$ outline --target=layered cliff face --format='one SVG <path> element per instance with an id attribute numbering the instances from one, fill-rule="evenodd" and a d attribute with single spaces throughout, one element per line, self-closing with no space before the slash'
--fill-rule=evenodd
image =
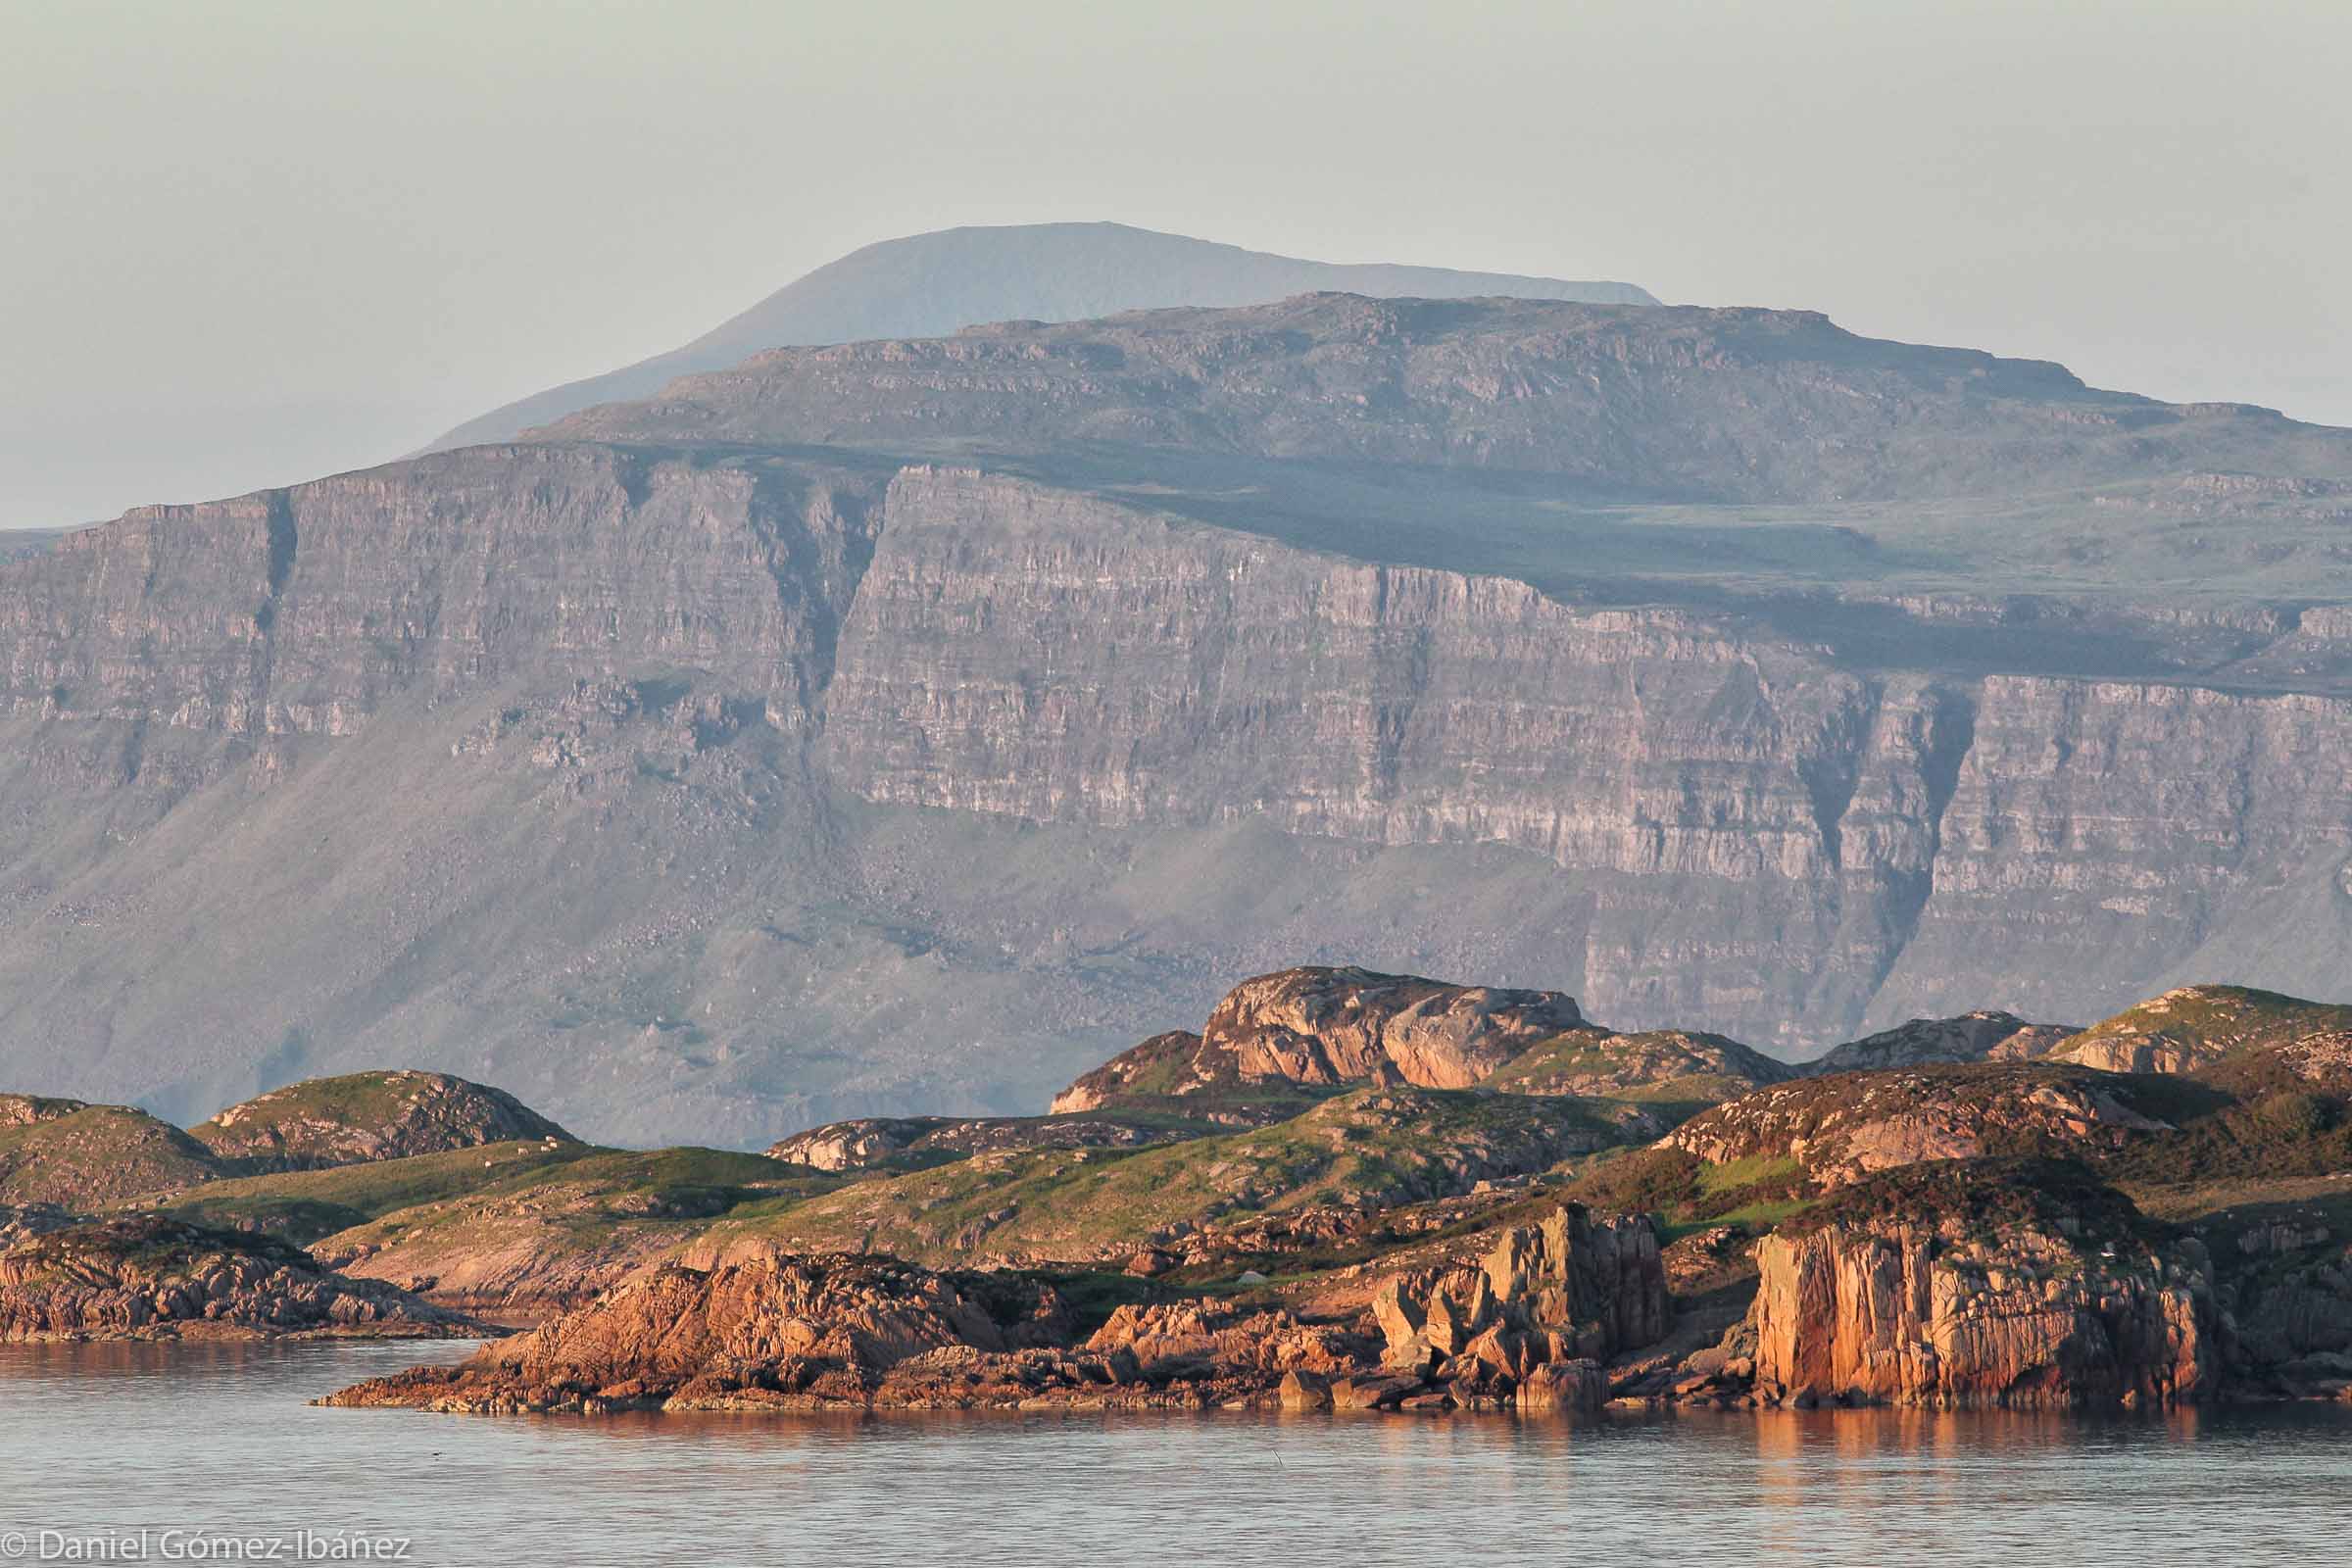
<path id="1" fill-rule="evenodd" d="M 204 506 L 145 508 L 107 527 L 74 533 L 42 557 L 0 564 L 6 702 L 13 712 L 260 737 L 352 734 L 394 694 L 479 691 L 507 674 L 552 670 L 612 680 L 676 666 L 725 674 L 747 699 L 772 700 L 779 726 L 800 727 L 822 680 L 834 628 L 870 547 L 877 480 L 853 466 L 752 459 L 700 463 L 597 447 L 476 448 Z"/>
<path id="2" fill-rule="evenodd" d="M 1323 960 L 1568 994 L 1613 1031 L 1710 1030 L 1786 1054 L 1910 1017 L 2002 1003 L 2033 1016 L 2084 1017 L 2203 972 L 2327 994 L 2352 955 L 2352 821 L 2333 783 L 2352 743 L 2351 638 L 2340 605 L 1994 594 L 1972 585 L 1978 489 L 2096 481 L 2118 499 L 2081 535 L 2082 494 L 2029 518 L 2029 565 L 2146 544 L 2130 518 L 2190 516 L 2163 548 L 2236 558 L 2328 496 L 2344 438 L 2240 410 L 2173 408 L 2088 390 L 2050 368 L 1858 340 L 1804 316 L 1321 299 L 1290 306 L 781 356 L 656 404 L 588 415 L 575 439 L 471 449 L 208 506 L 149 510 L 0 565 L 0 1065 L 12 1086 L 142 1103 L 183 1120 L 291 1079 L 395 1060 L 498 1080 L 591 1136 L 760 1145 L 817 1122 L 901 1111 L 1029 1114 L 1110 1047 L 1208 1010 L 1230 976 Z M 1696 497 L 1892 496 L 1915 532 L 1860 530 L 1844 505 L 1595 509 L 1586 481 Z M 1387 1057 L 1405 1080 L 1451 1083 L 1487 1066 L 1445 1042 Z M 906 462 L 940 446 L 996 451 L 977 469 Z"/>
<path id="3" fill-rule="evenodd" d="M 1581 612 L 1513 582 L 1340 561 L 1002 478 L 911 469 L 893 485 L 886 533 L 845 631 L 825 740 L 833 776 L 878 801 L 1126 828 L 1254 819 L 1303 833 L 1390 845 L 1501 843 L 1552 860 L 1583 905 L 1561 975 L 1594 1013 L 1624 1027 L 1697 1019 L 1787 1048 L 1822 1029 L 1984 995 L 1997 967 L 2007 993 L 2062 1012 L 2100 991 L 2085 976 L 2152 973 L 2227 943 L 2246 949 L 2291 906 L 2301 920 L 2294 949 L 2247 956 L 2256 967 L 2302 963 L 2345 940 L 2334 872 L 2352 848 L 2352 824 L 2313 760 L 2352 743 L 2352 706 L 2323 698 L 2235 696 L 2176 687 L 2002 675 L 1970 682 L 1849 673 L 1808 647 L 1735 632 L 1678 612 Z"/>
<path id="4" fill-rule="evenodd" d="M 2318 762 L 2352 736 L 2344 703 L 2041 677 L 1938 678 L 1844 669 L 1818 649 L 1680 610 L 1583 610 L 1512 580 L 1351 561 L 1033 481 L 931 467 L 877 477 L 779 460 L 654 458 L 552 447 L 474 452 L 77 537 L 79 553 L 0 567 L 17 633 L 1 950 L 16 1081 L 198 1113 L 279 1079 L 399 1056 L 495 1078 L 602 1136 L 761 1142 L 842 1114 L 921 1109 L 1034 1111 L 1110 1040 L 1206 1009 L 1222 976 L 1319 952 L 1571 991 L 1615 1029 L 1706 1024 L 1783 1052 L 1929 1007 L 1997 995 L 2062 1017 L 2128 1001 L 2179 966 L 2243 949 L 2243 973 L 2322 990 L 2347 935 L 2338 870 L 2352 833 Z M 271 511 L 296 518 L 294 557 L 270 595 Z M 614 583 L 652 578 L 665 608 L 618 606 Z M 374 536 L 383 514 L 416 519 L 393 551 Z M 397 624 L 359 611 L 376 595 L 412 607 Z M 66 609 L 103 591 L 121 607 L 87 618 Z M 233 594 L 198 581 L 239 560 Z"/>

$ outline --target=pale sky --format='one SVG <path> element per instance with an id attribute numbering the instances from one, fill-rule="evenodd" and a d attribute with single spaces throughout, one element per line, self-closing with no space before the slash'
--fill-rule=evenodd
<path id="1" fill-rule="evenodd" d="M 616 4 L 411 0 L 0 0 L 0 526 L 88 521 L 144 502 L 204 499 L 386 460 L 507 399 L 669 348 L 860 243 L 961 223 L 1107 219 L 1299 256 L 1634 280 L 1672 302 L 1817 308 L 1859 332 L 2063 361 L 2091 382 L 2171 398 L 2244 400 L 2352 425 L 2352 0 L 2042 0 L 1380 4 L 1255 0 Z"/>

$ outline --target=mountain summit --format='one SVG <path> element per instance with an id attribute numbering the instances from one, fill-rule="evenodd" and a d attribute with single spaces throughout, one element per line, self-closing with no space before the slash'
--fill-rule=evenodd
<path id="1" fill-rule="evenodd" d="M 429 444 L 428 451 L 497 441 L 593 405 L 646 397 L 676 376 L 727 367 L 768 349 L 951 333 L 966 325 L 1019 319 L 1065 322 L 1159 306 L 1243 306 L 1319 290 L 1446 299 L 1485 295 L 1629 305 L 1657 304 L 1645 290 L 1632 284 L 1376 264 L 1347 265 L 1308 261 L 1107 221 L 956 227 L 875 243 L 819 268 L 686 345 L 627 367 L 533 394 L 466 421 Z"/>

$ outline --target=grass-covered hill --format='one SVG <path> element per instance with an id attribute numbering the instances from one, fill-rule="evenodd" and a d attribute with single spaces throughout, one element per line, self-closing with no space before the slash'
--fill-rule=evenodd
<path id="1" fill-rule="evenodd" d="M 2177 1073 L 2193 1071 L 2244 1054 L 2285 1044 L 2307 1035 L 2352 1030 L 2352 1005 L 2317 1003 L 2266 991 L 2228 985 L 2198 985 L 2174 989 L 2132 1006 L 2058 1043 L 2050 1057 L 2117 1071 Z"/>
<path id="2" fill-rule="evenodd" d="M 216 1179 L 226 1167 L 210 1150 L 183 1131 L 132 1107 L 47 1101 L 41 1119 L 0 1126 L 0 1204 L 51 1203 L 85 1211 L 145 1195 L 165 1194 Z"/>
<path id="3" fill-rule="evenodd" d="M 249 1170 L 320 1168 L 433 1152 L 517 1139 L 572 1141 L 568 1133 L 503 1091 L 447 1074 L 398 1069 L 348 1074 L 294 1083 L 229 1107 L 189 1131 L 221 1157 Z"/>

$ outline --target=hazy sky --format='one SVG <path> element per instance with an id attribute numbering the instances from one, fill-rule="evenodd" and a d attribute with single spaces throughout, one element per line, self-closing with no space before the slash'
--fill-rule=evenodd
<path id="1" fill-rule="evenodd" d="M 959 223 L 1104 218 L 1298 255 L 1635 280 L 1671 302 L 1814 307 L 1867 333 L 2063 360 L 2091 381 L 2173 398 L 2237 398 L 2352 425 L 2352 0 L 2101 3 L 2097 0 L 1388 5 L 1274 0 L 588 4 L 340 0 L 0 1 L 0 524 L 82 521 L 148 501 L 200 499 L 385 460 L 508 398 L 673 347 L 811 268 L 867 241 Z"/>

